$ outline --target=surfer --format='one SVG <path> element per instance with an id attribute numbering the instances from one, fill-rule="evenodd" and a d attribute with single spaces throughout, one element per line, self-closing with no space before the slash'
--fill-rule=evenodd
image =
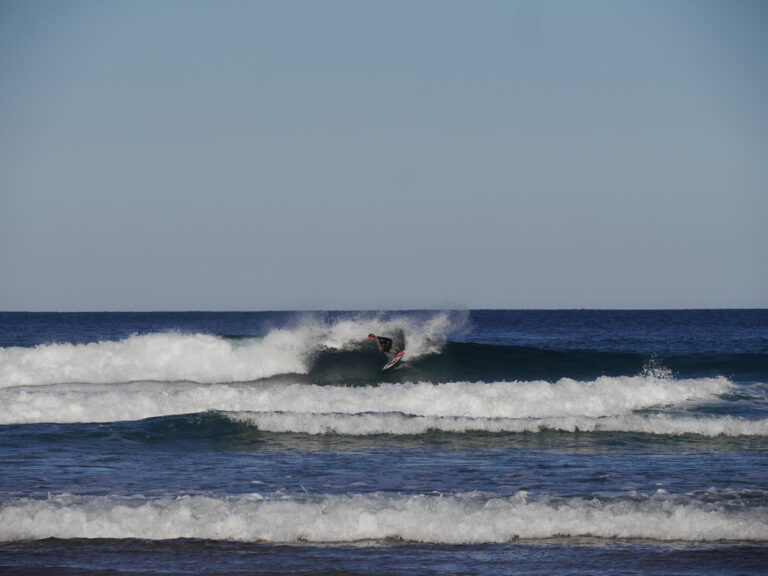
<path id="1" fill-rule="evenodd" d="M 388 361 L 381 370 L 386 371 L 391 369 L 398 365 L 402 359 L 405 352 L 396 345 L 393 350 L 393 340 L 390 338 L 376 335 L 372 333 L 368 335 L 368 340 L 377 343 L 378 349 L 386 355 Z"/>
<path id="2" fill-rule="evenodd" d="M 379 351 L 383 352 L 390 360 L 396 355 L 389 352 L 392 347 L 394 341 L 390 338 L 379 336 L 378 337 L 372 333 L 367 336 L 369 341 L 377 342 L 378 347 Z"/>

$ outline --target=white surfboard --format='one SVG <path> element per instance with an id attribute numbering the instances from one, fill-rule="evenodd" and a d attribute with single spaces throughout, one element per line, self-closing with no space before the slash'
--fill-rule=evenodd
<path id="1" fill-rule="evenodd" d="M 387 362 L 381 370 L 386 371 L 396 366 L 401 360 L 404 354 L 404 350 L 399 352 L 394 356 Z"/>

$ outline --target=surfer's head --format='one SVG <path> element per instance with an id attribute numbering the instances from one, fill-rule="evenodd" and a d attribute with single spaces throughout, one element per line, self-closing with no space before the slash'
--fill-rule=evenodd
<path id="1" fill-rule="evenodd" d="M 372 333 L 371 332 L 368 336 L 368 340 L 375 340 L 375 335 Z"/>

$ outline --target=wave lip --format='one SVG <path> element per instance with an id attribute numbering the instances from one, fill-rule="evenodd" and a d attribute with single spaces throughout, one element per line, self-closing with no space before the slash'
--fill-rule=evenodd
<path id="1" fill-rule="evenodd" d="M 162 499 L 58 496 L 46 500 L 22 499 L 7 501 L 0 506 L 0 541 L 52 538 L 138 538 L 154 540 L 192 538 L 280 543 L 335 543 L 384 540 L 445 544 L 505 543 L 517 539 L 543 539 L 561 537 L 629 538 L 668 541 L 768 541 L 768 515 L 766 506 L 749 507 L 722 499 L 697 500 L 694 496 L 655 495 L 605 499 L 531 497 L 524 491 L 510 497 L 473 493 L 447 496 L 384 494 L 334 496 L 326 495 L 275 499 L 257 494 L 228 497 L 189 496 Z"/>
<path id="2" fill-rule="evenodd" d="M 262 431 L 280 433 L 298 433 L 314 435 L 335 434 L 360 436 L 381 434 L 398 435 L 417 435 L 434 431 L 454 433 L 480 432 L 497 433 L 536 433 L 544 431 L 579 432 L 616 432 L 661 435 L 697 435 L 711 437 L 768 436 L 768 420 L 748 420 L 731 416 L 717 417 L 683 417 L 664 414 L 644 415 L 631 414 L 596 418 L 573 416 L 557 418 L 531 418 L 521 419 L 413 416 L 400 413 L 330 414 L 316 414 L 273 412 L 251 413 L 247 412 L 225 413 L 228 418 L 254 426 Z"/>
<path id="3" fill-rule="evenodd" d="M 414 416 L 437 417 L 529 419 L 615 416 L 662 406 L 685 406 L 712 400 L 731 389 L 733 384 L 723 378 L 676 380 L 661 379 L 651 376 L 602 377 L 588 383 L 565 379 L 552 383 L 544 381 L 483 383 L 457 382 L 434 384 L 426 382 L 357 387 L 267 383 L 241 384 L 138 383 L 115 385 L 70 385 L 0 388 L 0 424 L 95 422 L 138 420 L 152 417 L 205 412 L 211 410 L 234 412 L 289 412 L 311 414 L 401 413 Z"/>

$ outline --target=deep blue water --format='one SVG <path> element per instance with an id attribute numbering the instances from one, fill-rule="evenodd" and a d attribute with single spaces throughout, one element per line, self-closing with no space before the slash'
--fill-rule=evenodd
<path id="1" fill-rule="evenodd" d="M 155 574 L 336 573 L 379 574 L 756 574 L 768 567 L 768 310 L 689 311 L 480 311 L 361 313 L 0 313 L 0 573 Z M 391 336 L 407 350 L 404 363 L 393 372 L 380 372 L 385 360 L 365 338 L 369 332 Z"/>

